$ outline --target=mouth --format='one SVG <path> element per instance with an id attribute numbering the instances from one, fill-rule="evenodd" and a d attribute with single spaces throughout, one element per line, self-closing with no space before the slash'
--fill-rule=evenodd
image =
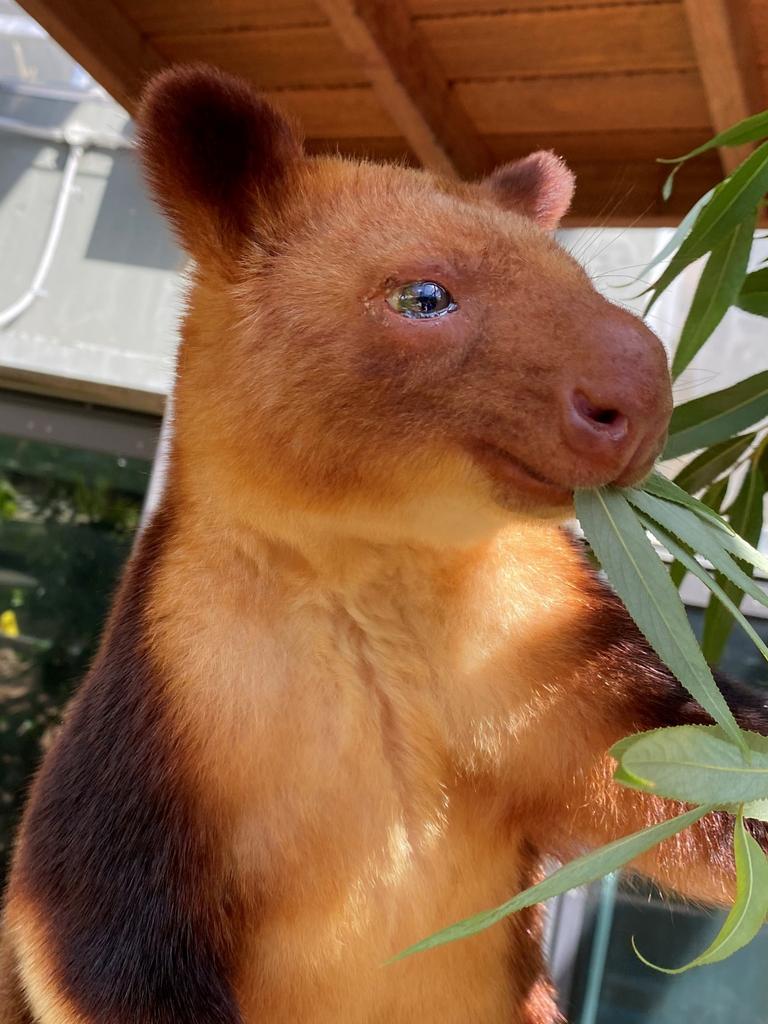
<path id="1" fill-rule="evenodd" d="M 504 449 L 487 442 L 478 442 L 472 447 L 472 452 L 477 462 L 481 464 L 494 480 L 506 488 L 513 488 L 539 503 L 556 506 L 569 505 L 573 499 L 573 490 L 555 482 Z"/>

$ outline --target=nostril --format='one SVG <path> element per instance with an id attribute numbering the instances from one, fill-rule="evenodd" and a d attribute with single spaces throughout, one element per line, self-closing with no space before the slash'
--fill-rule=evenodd
<path id="1" fill-rule="evenodd" d="M 573 393 L 572 401 L 573 409 L 581 420 L 586 421 L 592 429 L 608 436 L 614 440 L 620 440 L 627 434 L 629 425 L 626 415 L 616 408 L 608 406 L 603 406 L 593 403 L 581 390 Z"/>
<path id="2" fill-rule="evenodd" d="M 597 423 L 609 425 L 614 424 L 621 414 L 617 410 L 611 409 L 607 409 L 603 410 L 594 410 L 591 414 L 591 416 Z"/>

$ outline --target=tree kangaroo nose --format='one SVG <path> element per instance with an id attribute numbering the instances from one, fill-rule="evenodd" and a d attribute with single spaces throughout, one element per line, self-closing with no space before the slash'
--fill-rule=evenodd
<path id="1" fill-rule="evenodd" d="M 658 339 L 645 325 L 630 314 L 617 309 L 602 318 L 566 385 L 564 398 L 563 439 L 567 447 L 583 461 L 612 476 L 614 482 L 622 484 L 635 482 L 648 472 L 663 446 L 672 409 L 671 386 L 665 353 Z"/>

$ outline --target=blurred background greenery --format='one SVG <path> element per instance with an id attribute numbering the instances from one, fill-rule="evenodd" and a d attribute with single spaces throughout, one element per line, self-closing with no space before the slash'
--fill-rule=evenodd
<path id="1" fill-rule="evenodd" d="M 0 877 L 7 862 L 13 828 L 25 796 L 30 776 L 73 688 L 85 672 L 95 652 L 109 601 L 137 528 L 149 475 L 148 461 L 31 440 L 0 435 Z"/>

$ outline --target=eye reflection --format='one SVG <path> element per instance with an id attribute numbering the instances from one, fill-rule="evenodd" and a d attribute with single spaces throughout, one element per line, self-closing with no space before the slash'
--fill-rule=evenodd
<path id="1" fill-rule="evenodd" d="M 433 319 L 454 311 L 458 307 L 449 291 L 436 281 L 415 281 L 396 286 L 387 296 L 386 300 L 389 306 L 396 312 L 409 319 Z"/>

